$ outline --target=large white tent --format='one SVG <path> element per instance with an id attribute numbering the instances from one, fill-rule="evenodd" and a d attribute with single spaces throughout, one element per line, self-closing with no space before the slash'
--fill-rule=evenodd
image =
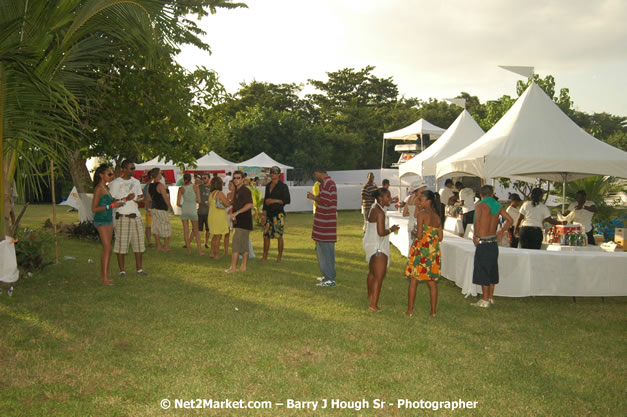
<path id="1" fill-rule="evenodd" d="M 415 174 L 423 177 L 436 175 L 436 164 L 441 161 L 466 147 L 481 137 L 485 133 L 475 121 L 467 110 L 463 110 L 457 118 L 438 140 L 424 151 L 399 166 L 399 173 L 402 178 L 405 175 Z"/>
<path id="2" fill-rule="evenodd" d="M 594 138 L 577 125 L 533 82 L 512 107 L 486 134 L 469 146 L 437 164 L 436 175 L 440 177 L 447 175 L 472 175 L 484 178 L 511 177 L 528 177 L 563 182 L 594 175 L 606 175 L 627 178 L 627 153 Z"/>
<path id="3" fill-rule="evenodd" d="M 159 168 L 163 170 L 178 170 L 178 166 L 171 161 L 166 161 L 161 158 L 156 157 L 144 163 L 136 164 L 136 168 L 139 170 L 149 170 L 155 168 Z"/>
<path id="4" fill-rule="evenodd" d="M 402 140 L 407 141 L 412 140 L 416 141 L 419 137 L 421 139 L 421 148 L 423 144 L 422 141 L 423 135 L 429 134 L 431 138 L 435 139 L 441 136 L 446 130 L 438 127 L 423 119 L 419 119 L 419 120 L 401 129 L 391 132 L 384 133 L 383 138 L 382 145 L 381 168 L 383 168 L 385 149 L 385 144 L 386 140 Z"/>
<path id="5" fill-rule="evenodd" d="M 235 170 L 238 164 L 234 162 L 224 159 L 220 155 L 213 151 L 211 151 L 207 154 L 197 160 L 196 163 L 197 167 L 195 168 L 189 167 L 189 170 L 210 171 L 217 171 L 221 170 L 228 171 Z"/>
<path id="6" fill-rule="evenodd" d="M 293 169 L 293 167 L 288 165 L 282 164 L 276 161 L 263 152 L 252 158 L 242 162 L 236 164 L 241 167 L 260 167 L 269 168 L 273 166 L 277 166 L 280 167 L 282 172 L 286 172 L 288 168 L 289 169 Z"/>

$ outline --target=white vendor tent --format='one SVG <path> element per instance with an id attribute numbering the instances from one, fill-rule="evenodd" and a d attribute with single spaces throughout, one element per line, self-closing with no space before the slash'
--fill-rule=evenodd
<path id="1" fill-rule="evenodd" d="M 286 172 L 288 168 L 289 169 L 293 169 L 293 167 L 278 162 L 273 159 L 265 153 L 261 151 L 261 153 L 252 158 L 242 162 L 236 164 L 241 167 L 256 167 L 269 168 L 273 166 L 277 166 L 280 167 L 282 172 Z"/>
<path id="2" fill-rule="evenodd" d="M 197 168 L 188 167 L 189 170 L 208 171 L 212 171 L 219 170 L 230 171 L 235 170 L 238 164 L 223 158 L 220 155 L 213 151 L 210 151 L 208 154 L 198 159 L 196 162 Z"/>
<path id="3" fill-rule="evenodd" d="M 153 159 L 143 163 L 136 164 L 136 169 L 141 170 L 149 170 L 155 168 L 159 168 L 163 170 L 179 170 L 178 166 L 171 161 L 166 161 L 157 157 L 153 158 Z"/>
<path id="4" fill-rule="evenodd" d="M 467 110 L 463 110 L 462 112 L 453 123 L 436 142 L 410 160 L 400 165 L 399 170 L 400 176 L 415 174 L 423 177 L 436 175 L 436 164 L 446 158 L 463 149 L 481 137 L 485 133 L 479 126 Z"/>
<path id="5" fill-rule="evenodd" d="M 423 135 L 428 134 L 434 139 L 440 137 L 445 131 L 445 129 L 440 128 L 421 118 L 410 125 L 396 131 L 384 133 L 383 138 L 382 147 L 381 168 L 383 168 L 385 145 L 386 140 L 399 140 L 410 141 L 410 140 L 417 141 L 419 137 L 422 145 L 422 141 Z"/>
<path id="6" fill-rule="evenodd" d="M 445 132 L 445 129 L 438 127 L 423 119 L 419 119 L 419 120 L 403 128 L 392 132 L 384 133 L 383 138 L 387 140 L 417 140 L 417 138 L 425 134 L 431 135 L 437 138 Z"/>
<path id="7" fill-rule="evenodd" d="M 440 177 L 455 174 L 473 175 L 483 178 L 512 177 L 529 177 L 555 181 L 567 181 L 597 175 L 606 175 L 627 178 L 627 153 L 611 146 L 595 138 L 576 125 L 544 92 L 540 87 L 533 82 L 512 107 L 486 134 L 469 146 L 437 164 L 436 175 Z"/>

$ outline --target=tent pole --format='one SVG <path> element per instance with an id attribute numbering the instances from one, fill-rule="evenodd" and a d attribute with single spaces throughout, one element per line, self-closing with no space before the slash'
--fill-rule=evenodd
<path id="1" fill-rule="evenodd" d="M 53 226 L 55 249 L 55 264 L 59 264 L 59 253 L 58 249 L 57 228 L 56 209 L 55 186 L 54 165 L 54 161 L 55 160 L 51 159 L 51 168 L 50 166 L 51 174 L 52 201 Z"/>
<path id="2" fill-rule="evenodd" d="M 565 207 L 566 189 L 566 178 L 567 174 L 565 173 L 562 174 L 563 178 L 563 186 L 562 211 L 562 215 L 565 211 Z"/>
<path id="3" fill-rule="evenodd" d="M 383 138 L 382 145 L 382 150 L 381 165 L 381 169 L 383 169 L 384 165 L 384 161 L 385 143 L 385 138 Z"/>

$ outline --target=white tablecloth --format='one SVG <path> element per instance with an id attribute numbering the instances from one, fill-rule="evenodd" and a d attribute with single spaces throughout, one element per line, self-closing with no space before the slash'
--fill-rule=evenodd
<path id="1" fill-rule="evenodd" d="M 464 236 L 464 231 L 462 219 L 460 218 L 448 217 L 448 215 L 445 219 L 444 228 L 444 230 L 454 233 L 460 236 Z"/>
<path id="2" fill-rule="evenodd" d="M 561 251 L 536 250 L 499 247 L 499 264 L 500 282 L 495 289 L 495 295 L 512 297 L 543 296 L 627 296 L 627 252 L 607 253 L 592 245 L 581 249 Z M 442 255 L 442 275 L 457 284 L 465 295 L 476 295 L 481 292 L 480 286 L 472 284 L 475 247 L 471 240 L 461 238 L 452 233 L 445 231 L 441 245 Z M 390 224 L 399 224 L 401 228 L 397 235 L 390 235 L 390 242 L 395 245 L 404 256 L 408 256 L 409 242 L 407 231 L 407 219 L 396 213 L 388 213 Z"/>
<path id="3" fill-rule="evenodd" d="M 499 268 L 500 282 L 495 288 L 495 295 L 513 297 L 538 296 L 627 296 L 627 253 L 606 253 L 589 246 L 587 250 L 557 252 L 553 251 L 499 247 Z M 441 245 L 442 255 L 442 275 L 457 284 L 465 295 L 475 295 L 482 292 L 480 286 L 473 284 L 472 279 L 475 247 L 472 241 L 458 237 L 446 231 Z"/>

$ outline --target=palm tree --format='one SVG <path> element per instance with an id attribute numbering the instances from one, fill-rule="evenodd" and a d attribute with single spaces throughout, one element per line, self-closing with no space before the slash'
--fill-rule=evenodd
<path id="1" fill-rule="evenodd" d="M 0 171 L 0 193 L 6 203 L 9 197 L 7 184 L 13 180 L 16 170 L 20 173 L 18 180 L 34 181 L 40 175 L 38 161 L 42 154 L 63 163 L 75 139 L 80 133 L 80 114 L 82 101 L 97 80 L 90 75 L 101 66 L 105 66 L 123 46 L 144 51 L 147 56 L 154 52 L 157 38 L 156 27 L 177 27 L 172 4 L 154 0 L 14 0 L 0 2 L 0 156 L 2 164 Z M 0 204 L 0 238 L 4 238 L 6 229 L 5 204 Z"/>

